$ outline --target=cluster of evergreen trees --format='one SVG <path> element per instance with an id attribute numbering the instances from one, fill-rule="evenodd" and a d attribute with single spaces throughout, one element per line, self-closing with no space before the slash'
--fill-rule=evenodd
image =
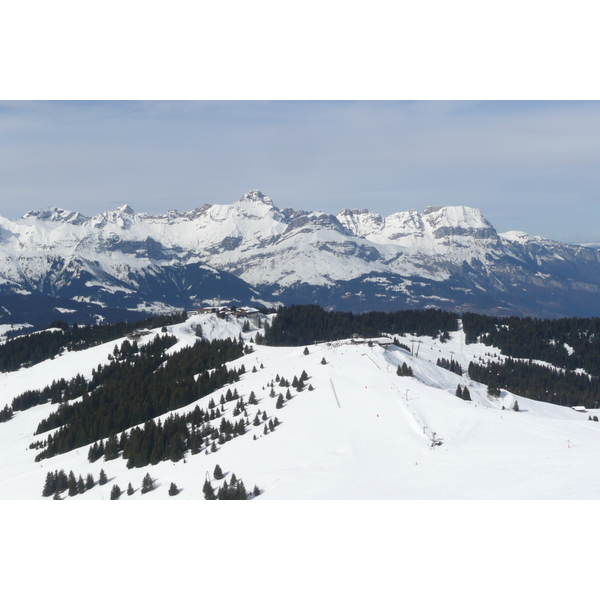
<path id="1" fill-rule="evenodd" d="M 186 405 L 228 384 L 239 380 L 241 370 L 228 370 L 223 364 L 239 357 L 249 350 L 242 342 L 229 340 L 198 340 L 194 345 L 167 357 L 163 343 L 157 338 L 154 343 L 143 347 L 134 354 L 128 351 L 124 354 L 120 351 L 118 357 L 105 367 L 101 367 L 93 374 L 91 384 L 94 389 L 89 393 L 84 393 L 82 401 L 72 404 L 61 404 L 58 409 L 38 425 L 36 435 L 59 427 L 54 434 L 49 435 L 44 450 L 36 456 L 36 460 L 54 456 L 117 434 L 137 424 L 146 422 L 164 413 Z"/>
<path id="2" fill-rule="evenodd" d="M 257 405 L 258 401 L 254 392 L 250 392 L 247 403 L 240 397 L 236 389 L 228 388 L 227 392 L 221 395 L 218 405 L 211 399 L 206 410 L 196 406 L 192 411 L 179 415 L 171 415 L 162 423 L 160 419 L 146 421 L 143 427 L 135 426 L 129 432 L 123 431 L 120 436 L 112 435 L 105 441 L 100 440 L 92 444 L 88 451 L 88 461 L 94 462 L 103 457 L 106 462 L 120 457 L 127 460 L 127 468 L 138 468 L 168 460 L 176 462 L 184 458 L 188 450 L 191 454 L 216 452 L 219 447 L 231 440 L 246 433 L 250 424 L 247 408 L 248 404 Z M 266 412 L 259 409 L 256 414 L 252 423 L 255 427 L 263 425 L 265 435 L 273 431 L 281 423 L 276 417 L 270 420 Z M 296 389 L 300 389 L 309 377 L 304 370 L 299 379 L 294 377 L 292 385 L 296 384 Z M 227 409 L 226 404 L 235 402 L 231 415 L 240 419 L 232 421 L 222 416 Z M 280 385 L 289 387 L 290 383 L 286 378 L 277 376 Z M 277 408 L 283 407 L 283 394 L 280 393 Z M 291 399 L 289 388 L 285 398 Z M 212 422 L 221 419 L 217 425 Z"/>
<path id="3" fill-rule="evenodd" d="M 600 400 L 600 378 L 565 370 L 540 365 L 532 362 L 508 358 L 503 362 L 469 363 L 468 373 L 470 378 L 481 383 L 488 385 L 488 392 L 492 395 L 499 395 L 500 388 L 525 397 L 567 406 L 573 406 L 582 405 L 588 408 L 594 408 Z"/>
<path id="4" fill-rule="evenodd" d="M 215 490 L 209 479 L 206 479 L 203 488 L 204 496 L 206 500 L 248 500 L 259 495 L 262 491 L 255 485 L 252 493 L 248 493 L 242 480 L 237 478 L 234 473 L 232 473 L 229 484 L 224 478 L 221 468 L 217 465 L 214 472 L 214 478 L 217 480 L 223 480 L 223 483 Z"/>
<path id="5" fill-rule="evenodd" d="M 133 323 L 121 322 L 114 324 L 89 325 L 79 326 L 75 323 L 71 328 L 65 321 L 54 321 L 48 326 L 55 331 L 44 331 L 31 334 L 22 335 L 11 340 L 0 346 L 0 372 L 4 372 L 17 370 L 23 366 L 30 366 L 51 358 L 65 350 L 80 350 L 122 337 L 136 329 L 164 327 L 177 323 L 183 322 L 187 317 L 186 311 L 172 315 L 156 316 Z"/>
<path id="6" fill-rule="evenodd" d="M 436 365 L 452 372 L 459 375 L 463 375 L 463 369 L 459 362 L 455 361 L 452 359 L 449 360 L 444 358 L 438 358 L 436 364 Z"/>
<path id="7" fill-rule="evenodd" d="M 83 376 L 79 374 L 67 382 L 64 378 L 55 381 L 41 390 L 29 390 L 15 397 L 12 402 L 12 409 L 15 411 L 23 411 L 35 406 L 49 402 L 54 403 L 71 400 L 81 396 L 91 388 Z"/>
<path id="8" fill-rule="evenodd" d="M 600 376 L 600 318 L 565 318 L 552 320 L 512 317 L 494 317 L 471 313 L 461 315 L 467 343 L 481 342 L 487 345 L 499 348 L 503 354 L 516 358 L 535 359 L 547 362 L 557 367 L 573 370 L 581 368 L 591 375 Z"/>
<path id="9" fill-rule="evenodd" d="M 88 382 L 81 374 L 77 375 L 68 382 L 63 378 L 40 390 L 29 390 L 14 398 L 12 402 L 12 410 L 17 411 L 22 411 L 37 405 L 49 402 L 56 403 L 75 399 L 98 387 L 105 381 L 110 378 L 117 367 L 109 364 L 108 366 L 99 365 L 97 370 L 92 370 L 92 379 Z M 177 342 L 177 338 L 171 335 L 156 335 L 152 342 L 139 348 L 136 341 L 132 343 L 128 340 L 123 340 L 120 349 L 116 344 L 112 354 L 108 358 L 116 363 L 132 361 L 138 359 L 138 353 L 141 357 L 159 355 Z"/>
<path id="10" fill-rule="evenodd" d="M 458 385 L 455 394 L 458 397 L 462 399 L 467 401 L 471 401 L 471 397 L 469 389 L 465 384 L 464 388 L 462 388 L 459 383 Z"/>
<path id="11" fill-rule="evenodd" d="M 413 334 L 417 336 L 428 335 L 434 337 L 458 329 L 458 318 L 456 314 L 434 309 L 420 310 L 407 310 L 388 313 L 382 312 L 370 312 L 358 314 L 328 311 L 316 305 L 292 305 L 279 308 L 271 327 L 265 326 L 264 344 L 278 346 L 294 346 L 311 344 L 317 341 L 331 341 L 350 337 L 355 333 L 368 337 L 377 337 L 383 333 L 392 334 Z"/>
<path id="12" fill-rule="evenodd" d="M 13 411 L 11 407 L 7 405 L 5 405 L 5 407 L 1 410 L 0 411 L 0 423 L 6 422 L 10 420 L 11 419 L 13 415 Z"/>
<path id="13" fill-rule="evenodd" d="M 93 475 L 88 473 L 85 482 L 80 474 L 77 479 L 72 470 L 67 477 L 65 470 L 48 471 L 42 492 L 42 496 L 47 497 L 53 496 L 57 500 L 62 492 L 68 491 L 68 496 L 73 496 L 84 493 L 94 487 L 95 483 Z M 101 469 L 98 484 L 103 486 L 108 480 L 104 470 Z"/>
<path id="14" fill-rule="evenodd" d="M 412 368 L 408 366 L 406 362 L 404 362 L 401 366 L 399 365 L 397 369 L 397 375 L 400 376 L 404 376 L 413 377 L 413 373 Z"/>

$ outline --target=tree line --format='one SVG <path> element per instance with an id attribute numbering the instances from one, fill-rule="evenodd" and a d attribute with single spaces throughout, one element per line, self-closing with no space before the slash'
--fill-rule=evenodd
<path id="1" fill-rule="evenodd" d="M 514 358 L 535 359 L 549 363 L 557 367 L 573 370 L 581 368 L 591 375 L 600 376 L 600 318 L 564 318 L 551 320 L 545 319 L 510 317 L 495 317 L 472 313 L 463 313 L 462 318 L 463 327 L 467 343 L 481 343 L 499 348 L 503 354 Z"/>
<path id="2" fill-rule="evenodd" d="M 311 344 L 317 341 L 331 341 L 351 337 L 354 333 L 367 337 L 376 337 L 384 333 L 391 334 L 413 334 L 417 336 L 425 335 L 447 339 L 449 336 L 448 332 L 458 330 L 458 315 L 437 309 L 415 310 L 406 310 L 387 313 L 378 311 L 355 314 L 348 312 L 340 312 L 328 311 L 316 305 L 292 305 L 279 308 L 271 326 L 266 325 L 264 339 L 258 339 L 268 345 L 281 346 L 294 346 Z"/>
<path id="3" fill-rule="evenodd" d="M 568 406 L 575 406 L 582 405 L 588 408 L 594 408 L 600 400 L 600 378 L 567 370 L 563 370 L 545 366 L 534 363 L 530 360 L 515 360 L 509 357 L 504 362 L 489 361 L 485 363 L 470 362 L 468 372 L 470 378 L 481 383 L 488 385 L 488 392 L 493 396 L 499 395 L 499 389 L 502 388 L 518 395 L 537 400 Z"/>
<path id="4" fill-rule="evenodd" d="M 28 367 L 58 355 L 62 351 L 81 350 L 122 337 L 136 329 L 164 327 L 185 321 L 188 315 L 185 311 L 171 315 L 155 316 L 134 323 L 122 322 L 111 324 L 86 325 L 80 326 L 76 324 L 70 327 L 65 321 L 57 320 L 49 324 L 50 331 L 43 331 L 19 336 L 0 345 L 0 372 L 14 371 L 24 367 Z"/>
<path id="5" fill-rule="evenodd" d="M 184 406 L 228 384 L 239 380 L 241 370 L 229 369 L 224 364 L 252 351 L 242 341 L 226 340 L 197 340 L 195 344 L 167 357 L 161 343 L 143 347 L 134 354 L 120 354 L 105 367 L 99 367 L 92 377 L 93 391 L 84 393 L 81 401 L 73 404 L 64 403 L 39 424 L 35 434 L 40 434 L 58 428 L 56 432 L 48 435 L 43 451 L 36 456 L 36 461 L 69 451 L 114 435 L 139 423 L 143 423 L 164 413 Z"/>

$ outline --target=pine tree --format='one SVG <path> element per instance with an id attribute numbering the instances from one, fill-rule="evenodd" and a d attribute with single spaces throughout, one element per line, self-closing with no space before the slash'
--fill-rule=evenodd
<path id="1" fill-rule="evenodd" d="M 213 472 L 213 477 L 217 480 L 219 480 L 223 478 L 224 476 L 221 467 L 217 463 Z"/>
<path id="2" fill-rule="evenodd" d="M 322 366 L 323 365 L 326 365 L 327 363 L 326 359 L 325 358 L 324 356 L 321 361 Z"/>
<path id="3" fill-rule="evenodd" d="M 280 409 L 283 407 L 284 403 L 284 399 L 282 394 L 279 394 L 276 404 L 276 409 Z"/>
<path id="4" fill-rule="evenodd" d="M 308 391 L 313 391 L 314 389 L 312 385 L 313 384 L 309 384 L 308 389 Z"/>
<path id="5" fill-rule="evenodd" d="M 105 471 L 104 473 L 104 469 L 101 469 L 99 477 L 99 485 L 103 485 L 107 483 L 108 480 Z"/>
<path id="6" fill-rule="evenodd" d="M 118 500 L 121 494 L 121 492 L 120 487 L 116 484 L 112 486 L 110 497 L 111 500 Z"/>
<path id="7" fill-rule="evenodd" d="M 470 393 L 469 388 L 465 385 L 463 389 L 463 394 L 462 396 L 463 400 L 467 401 L 471 401 L 471 397 Z"/>
<path id="8" fill-rule="evenodd" d="M 215 500 L 216 498 L 214 491 L 214 489 L 211 485 L 209 480 L 207 479 L 204 484 L 203 489 L 204 496 L 206 500 Z"/>
<path id="9" fill-rule="evenodd" d="M 154 488 L 154 482 L 149 473 L 148 474 L 147 472 L 142 481 L 141 494 L 144 494 L 149 492 L 153 490 Z"/>
<path id="10" fill-rule="evenodd" d="M 515 402 L 513 406 L 513 410 L 517 412 L 520 410 L 519 407 L 518 403 L 515 399 Z"/>
<path id="11" fill-rule="evenodd" d="M 462 399 L 463 397 L 463 392 L 461 387 L 459 383 L 457 386 L 457 388 L 455 394 L 458 397 Z"/>
<path id="12" fill-rule="evenodd" d="M 58 473 L 56 479 L 56 489 L 60 494 L 68 489 L 68 478 L 65 472 L 61 469 Z"/>
<path id="13" fill-rule="evenodd" d="M 285 398 L 288 400 L 290 400 L 292 398 L 291 393 L 289 389 L 288 387 Z"/>
<path id="14" fill-rule="evenodd" d="M 497 385 L 490 383 L 487 388 L 487 394 L 492 397 L 496 398 L 500 396 L 501 392 Z"/>
<path id="15" fill-rule="evenodd" d="M 170 496 L 174 496 L 178 494 L 179 492 L 179 490 L 176 484 L 172 482 L 169 488 L 168 493 Z"/>
<path id="16" fill-rule="evenodd" d="M 307 347 L 306 346 L 303 352 L 304 355 L 308 355 L 309 353 L 309 351 Z"/>
<path id="17" fill-rule="evenodd" d="M 253 491 L 253 496 L 255 497 L 259 496 L 261 492 L 260 491 L 259 487 L 256 485 L 255 484 Z"/>
<path id="18" fill-rule="evenodd" d="M 80 475 L 77 482 L 77 490 L 79 494 L 83 494 L 86 490 L 84 481 L 81 475 Z"/>
<path id="19" fill-rule="evenodd" d="M 50 471 L 47 474 L 45 482 L 42 493 L 43 496 L 46 497 L 52 496 L 56 490 L 56 474 Z"/>
<path id="20" fill-rule="evenodd" d="M 95 483 L 94 478 L 92 474 L 88 474 L 86 478 L 86 490 L 92 489 L 94 487 Z"/>
<path id="21" fill-rule="evenodd" d="M 131 482 L 129 482 L 127 490 L 127 495 L 132 496 L 134 492 L 133 486 L 132 486 Z"/>

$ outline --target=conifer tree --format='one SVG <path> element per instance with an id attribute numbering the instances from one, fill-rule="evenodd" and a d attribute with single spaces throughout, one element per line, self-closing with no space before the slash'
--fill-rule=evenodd
<path id="1" fill-rule="evenodd" d="M 313 384 L 309 384 L 308 389 L 308 391 L 313 391 L 314 389 L 312 385 Z"/>
<path id="2" fill-rule="evenodd" d="M 92 474 L 88 474 L 86 478 L 86 489 L 88 490 L 93 488 L 95 483 L 94 478 Z"/>
<path id="3" fill-rule="evenodd" d="M 56 490 L 56 474 L 50 471 L 47 474 L 45 482 L 42 493 L 43 496 L 46 497 L 52 496 Z"/>
<path id="4" fill-rule="evenodd" d="M 149 492 L 153 490 L 154 488 L 154 482 L 149 473 L 148 474 L 147 472 L 142 481 L 141 494 L 144 494 Z"/>
<path id="5" fill-rule="evenodd" d="M 223 474 L 221 467 L 217 464 L 213 472 L 213 477 L 217 480 L 218 480 L 222 479 L 224 475 Z"/>
<path id="6" fill-rule="evenodd" d="M 168 493 L 170 496 L 174 496 L 178 494 L 179 492 L 179 490 L 176 484 L 172 482 L 169 488 Z"/>
<path id="7" fill-rule="evenodd" d="M 309 351 L 307 347 L 306 346 L 303 352 L 304 355 L 308 355 L 309 353 Z"/>
<path id="8" fill-rule="evenodd" d="M 58 473 L 56 479 L 56 489 L 60 494 L 68 489 L 68 478 L 65 472 L 61 469 Z"/>
<path id="9" fill-rule="evenodd" d="M 216 498 L 214 491 L 214 489 L 211 485 L 209 480 L 207 479 L 204 484 L 203 489 L 204 496 L 206 500 L 215 500 Z"/>
<path id="10" fill-rule="evenodd" d="M 132 486 L 131 482 L 129 482 L 127 490 L 127 495 L 132 496 L 134 492 L 133 486 Z"/>
<path id="11" fill-rule="evenodd" d="M 253 489 L 253 496 L 255 497 L 259 496 L 261 492 L 260 491 L 259 487 L 256 484 Z"/>
<path id="12" fill-rule="evenodd" d="M 465 385 L 463 389 L 463 394 L 462 396 L 463 400 L 468 401 L 472 400 L 471 399 L 470 391 L 469 390 L 467 386 Z"/>
<path id="13" fill-rule="evenodd" d="M 289 389 L 288 387 L 285 398 L 288 400 L 290 400 L 292 398 L 291 393 Z"/>
<path id="14" fill-rule="evenodd" d="M 462 399 L 463 397 L 463 392 L 461 387 L 459 383 L 457 386 L 457 388 L 455 394 L 458 397 Z"/>
<path id="15" fill-rule="evenodd" d="M 111 500 L 118 500 L 121 494 L 121 492 L 120 487 L 116 484 L 112 486 L 110 497 Z"/>
<path id="16" fill-rule="evenodd" d="M 518 401 L 515 400 L 515 402 L 513 406 L 513 410 L 516 412 L 517 412 L 521 409 L 519 409 Z"/>
<path id="17" fill-rule="evenodd" d="M 77 490 L 77 483 L 76 479 L 72 470 L 71 470 L 68 477 L 68 492 L 69 496 L 72 496 L 77 495 L 78 491 Z"/>
<path id="18" fill-rule="evenodd" d="M 280 393 L 277 400 L 276 405 L 276 409 L 280 409 L 283 407 L 284 403 L 284 399 L 282 394 Z"/>
<path id="19" fill-rule="evenodd" d="M 326 365 L 327 363 L 326 359 L 325 358 L 324 356 L 321 361 L 322 366 L 323 365 Z"/>
<path id="20" fill-rule="evenodd" d="M 80 475 L 77 482 L 77 490 L 79 494 L 83 494 L 85 491 L 86 490 L 84 481 L 81 475 Z"/>
<path id="21" fill-rule="evenodd" d="M 99 477 L 99 485 L 103 485 L 107 483 L 108 480 L 105 472 L 104 469 L 101 469 Z"/>

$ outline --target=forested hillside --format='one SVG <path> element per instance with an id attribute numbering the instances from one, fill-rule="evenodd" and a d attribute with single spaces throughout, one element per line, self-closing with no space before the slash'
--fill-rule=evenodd
<path id="1" fill-rule="evenodd" d="M 458 330 L 458 315 L 436 309 L 420 310 L 408 310 L 392 312 L 369 312 L 354 314 L 350 312 L 339 312 L 327 311 L 317 305 L 291 305 L 280 308 L 271 326 L 266 329 L 264 343 L 268 345 L 281 346 L 290 346 L 311 344 L 317 341 L 330 341 L 352 337 L 353 333 L 368 337 L 375 337 L 384 333 L 391 334 L 402 334 L 409 333 L 418 336 L 427 335 L 433 337 L 447 338 L 449 332 Z"/>

